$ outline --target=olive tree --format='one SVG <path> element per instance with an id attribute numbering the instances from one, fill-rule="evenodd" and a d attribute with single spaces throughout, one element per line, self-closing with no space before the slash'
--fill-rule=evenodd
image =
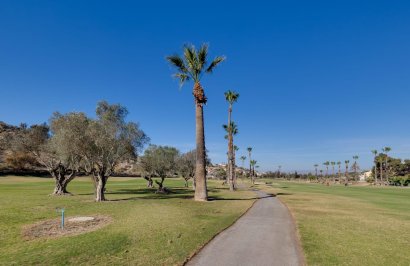
<path id="1" fill-rule="evenodd" d="M 144 154 L 141 159 L 141 165 L 144 170 L 149 173 L 150 177 L 155 176 L 160 178 L 160 181 L 155 181 L 158 186 L 157 192 L 161 193 L 166 192 L 166 187 L 165 189 L 163 185 L 165 178 L 169 176 L 174 174 L 177 169 L 176 165 L 177 159 L 179 155 L 179 151 L 174 147 L 164 146 L 150 145 L 144 152 Z"/>
<path id="2" fill-rule="evenodd" d="M 97 119 L 90 121 L 82 141 L 83 145 L 79 152 L 83 161 L 84 167 L 88 173 L 92 174 L 92 178 L 95 186 L 95 200 L 98 202 L 106 200 L 104 195 L 106 183 L 108 179 L 113 173 L 118 163 L 127 159 L 135 159 L 138 153 L 150 139 L 146 135 L 140 128 L 138 124 L 131 122 L 126 122 L 125 119 L 128 114 L 128 110 L 124 107 L 118 104 L 110 105 L 107 101 L 102 101 L 98 103 L 96 111 Z"/>
<path id="3" fill-rule="evenodd" d="M 185 187 L 188 187 L 188 180 L 192 178 L 194 178 L 195 174 L 196 158 L 196 152 L 197 151 L 194 150 L 187 152 L 178 157 L 177 162 L 177 172 L 184 178 L 185 182 Z"/>
<path id="4" fill-rule="evenodd" d="M 78 149 L 82 147 L 82 137 L 87 127 L 89 120 L 83 113 L 77 113 L 74 112 L 66 114 L 54 113 L 50 120 L 50 126 L 44 125 L 34 125 L 29 128 L 23 128 L 15 137 L 12 145 L 14 150 L 19 150 L 31 153 L 41 165 L 45 167 L 55 181 L 55 187 L 52 195 L 67 195 L 71 194 L 67 190 L 67 186 L 75 177 L 80 170 L 81 164 L 81 158 L 78 153 Z"/>

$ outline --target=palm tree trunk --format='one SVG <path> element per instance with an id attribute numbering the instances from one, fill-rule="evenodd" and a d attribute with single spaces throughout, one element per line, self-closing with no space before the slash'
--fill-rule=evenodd
<path id="1" fill-rule="evenodd" d="M 203 105 L 197 102 L 196 107 L 196 158 L 195 181 L 195 201 L 207 201 L 208 197 L 207 192 L 206 169 L 205 148 L 204 126 L 203 109 Z"/>
<path id="2" fill-rule="evenodd" d="M 231 124 L 231 120 L 232 106 L 229 106 L 228 113 L 228 175 L 228 179 L 230 190 L 231 191 L 235 190 L 234 189 L 233 174 L 233 162 L 232 164 L 233 158 L 233 140 Z"/>
<path id="3" fill-rule="evenodd" d="M 376 160 L 375 165 L 374 175 L 375 177 L 375 184 L 376 186 L 378 182 L 377 179 L 377 162 Z"/>
<path id="4" fill-rule="evenodd" d="M 382 185 L 383 183 L 383 162 L 381 159 L 380 164 L 380 181 Z"/>

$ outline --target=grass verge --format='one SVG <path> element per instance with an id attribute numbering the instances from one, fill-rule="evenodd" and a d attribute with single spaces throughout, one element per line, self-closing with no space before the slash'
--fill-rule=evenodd
<path id="1" fill-rule="evenodd" d="M 347 187 L 336 185 L 328 187 L 318 184 L 311 184 L 292 182 L 274 182 L 270 185 L 258 185 L 261 189 L 275 193 L 288 206 L 295 218 L 308 265 L 409 265 L 410 257 L 410 189 L 391 187 Z"/>
<path id="2" fill-rule="evenodd" d="M 10 177 L 0 177 L 0 248 L 1 252 L 0 265 L 51 265 L 60 264 L 149 265 L 177 265 L 181 263 L 216 234 L 233 223 L 238 217 L 250 207 L 254 200 L 254 192 L 245 191 L 229 192 L 226 187 L 219 187 L 220 182 L 209 181 L 210 196 L 215 200 L 208 202 L 196 202 L 192 200 L 193 190 L 183 188 L 183 181 L 178 179 L 167 179 L 164 184 L 174 192 L 168 195 L 154 194 L 155 190 L 147 189 L 145 180 L 126 178 L 112 178 L 108 181 L 106 198 L 110 201 L 99 203 L 93 202 L 93 188 L 89 178 L 77 178 L 67 188 L 74 196 L 55 197 L 49 196 L 53 188 L 53 181 L 49 179 L 30 177 Z M 58 217 L 56 207 L 65 207 L 67 217 L 82 215 L 86 216 L 103 215 L 111 217 L 114 221 L 109 225 L 96 231 L 74 236 L 66 236 L 54 239 L 24 240 L 21 229 L 30 224 Z"/>

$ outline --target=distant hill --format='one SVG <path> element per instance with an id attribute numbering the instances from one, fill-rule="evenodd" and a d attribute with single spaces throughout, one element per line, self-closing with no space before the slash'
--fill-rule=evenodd
<path id="1" fill-rule="evenodd" d="M 11 138 L 15 135 L 21 130 L 20 127 L 10 125 L 1 121 L 0 122 L 0 167 L 4 162 L 4 157 L 5 155 L 8 151 L 8 144 Z"/>

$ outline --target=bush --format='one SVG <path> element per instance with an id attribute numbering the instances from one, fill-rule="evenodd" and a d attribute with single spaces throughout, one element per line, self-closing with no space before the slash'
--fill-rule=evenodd
<path id="1" fill-rule="evenodd" d="M 398 176 L 390 178 L 389 177 L 389 181 L 390 185 L 397 186 L 409 186 L 410 184 L 410 177 L 409 175 L 407 176 Z"/>

